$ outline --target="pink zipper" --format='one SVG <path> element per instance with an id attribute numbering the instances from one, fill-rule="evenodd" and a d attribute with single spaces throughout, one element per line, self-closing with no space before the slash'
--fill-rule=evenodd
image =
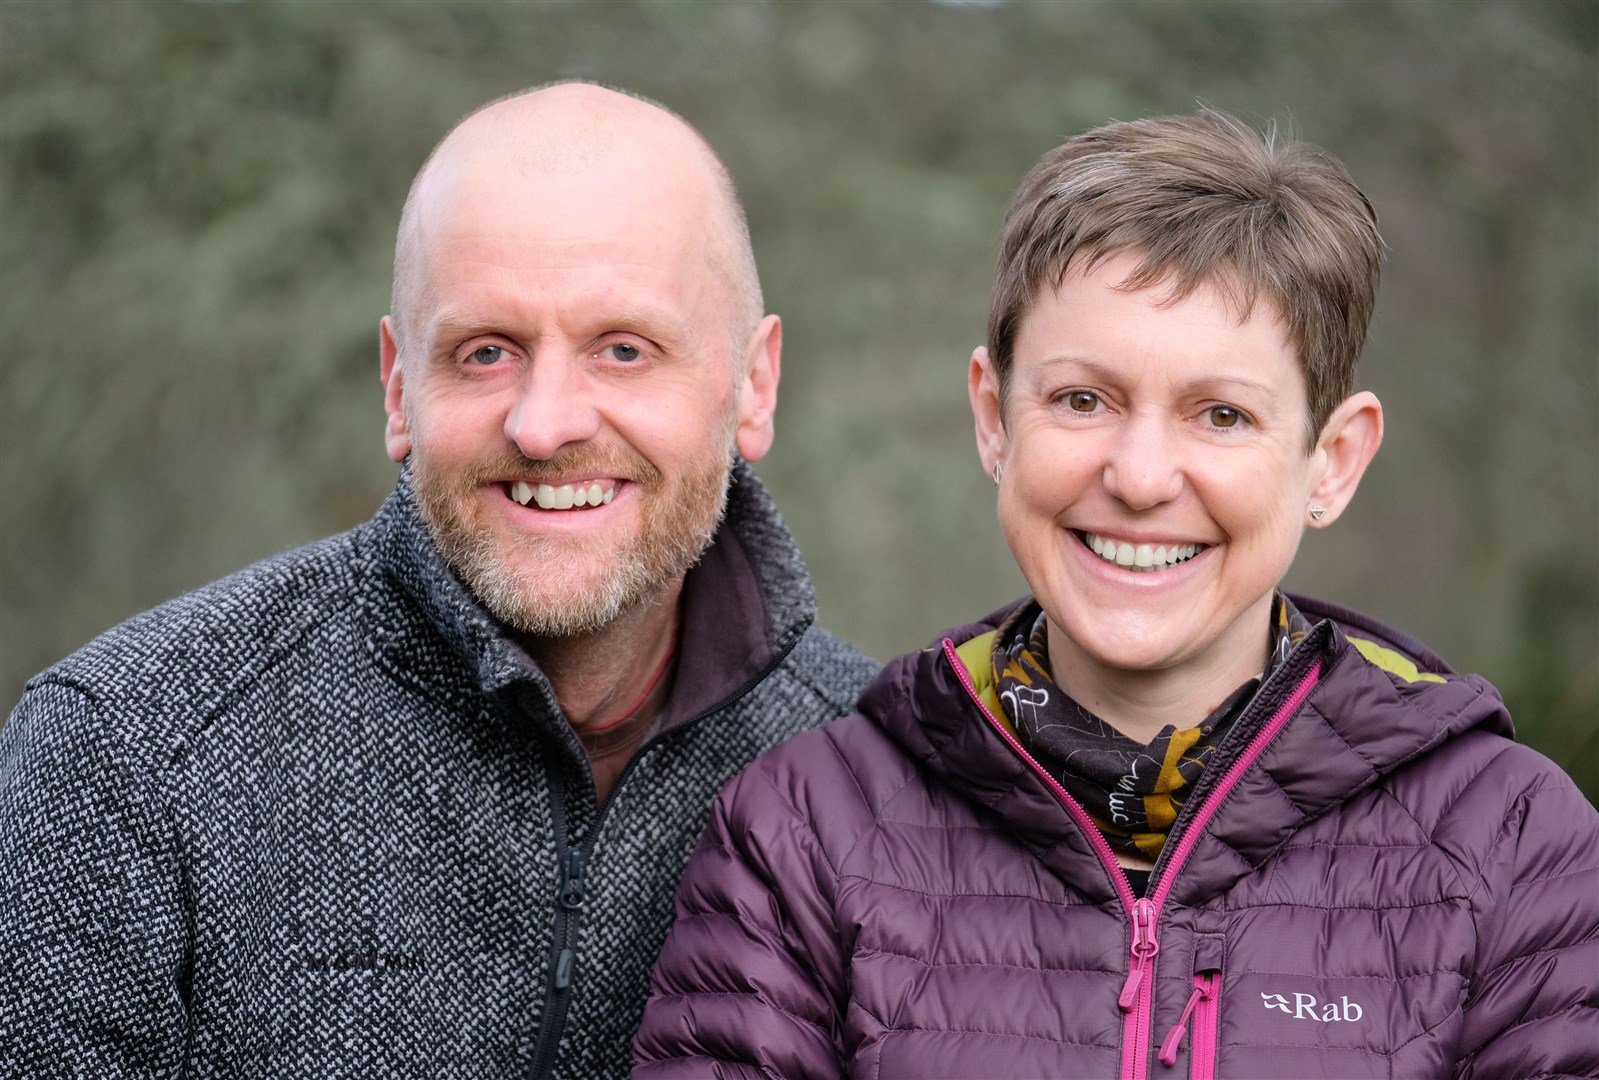
<path id="1" fill-rule="evenodd" d="M 1011 748 L 1044 780 L 1047 786 L 1077 824 L 1104 865 L 1108 868 L 1113 883 L 1128 912 L 1133 912 L 1136 899 L 1112 849 L 1088 814 L 1020 743 L 1010 731 L 992 715 L 976 690 L 969 673 L 959 658 L 953 641 L 947 638 L 942 643 L 944 651 L 958 678 L 970 697 L 991 725 Z"/>
<path id="2" fill-rule="evenodd" d="M 1138 898 L 1132 906 L 1132 927 L 1131 960 L 1129 974 L 1118 1000 L 1118 1007 L 1126 1014 L 1135 1008 L 1135 1000 L 1152 970 L 1155 955 L 1160 951 L 1155 935 L 1155 924 L 1158 914 L 1152 901 L 1146 898 Z"/>
<path id="3" fill-rule="evenodd" d="M 1153 898 L 1135 898 L 1127 879 L 1107 841 L 1082 806 L 1064 790 L 983 703 L 951 639 L 942 640 L 943 650 L 964 689 L 996 732 L 1034 770 L 1080 828 L 1106 869 L 1130 917 L 1129 974 L 1117 1002 L 1126 1015 L 1120 1080 L 1146 1080 L 1153 995 L 1155 957 L 1159 950 L 1156 930 L 1161 910 L 1176 874 L 1224 798 L 1301 705 L 1319 680 L 1322 662 L 1315 661 L 1286 700 L 1256 735 L 1207 797 L 1172 852 Z"/>
<path id="4" fill-rule="evenodd" d="M 1189 1021 L 1193 1018 L 1195 1034 L 1191 1055 L 1190 1080 L 1212 1080 L 1214 1073 L 1214 1055 L 1215 1025 L 1217 1010 L 1215 1003 L 1219 992 L 1220 972 L 1209 974 L 1201 973 L 1194 975 L 1194 989 L 1177 1024 L 1170 1030 L 1161 1045 L 1157 1060 L 1167 1067 L 1175 1066 L 1179 1046 L 1187 1032 Z M 1209 1047 L 1208 1057 L 1204 1052 Z"/>
<path id="5" fill-rule="evenodd" d="M 1118 998 L 1118 1006 L 1125 1014 L 1123 1041 L 1124 1055 L 1121 1070 L 1122 1080 L 1142 1080 L 1145 1076 L 1145 1051 L 1151 1036 L 1155 956 L 1160 951 L 1155 931 L 1160 912 L 1157 904 L 1147 897 L 1137 899 L 1132 909 L 1132 941 L 1128 977 Z"/>
<path id="6" fill-rule="evenodd" d="M 1190 1055 L 1190 1080 L 1215 1080 L 1217 1055 L 1219 1043 L 1219 1005 L 1221 990 L 1222 974 L 1218 971 L 1212 976 L 1210 993 L 1204 996 L 1196 1008 L 1193 1020 L 1194 1031 Z"/>
<path id="7" fill-rule="evenodd" d="M 1155 893 L 1154 902 L 1158 912 L 1170 891 L 1178 868 L 1184 863 L 1201 836 L 1204 826 L 1216 812 L 1220 804 L 1307 698 L 1319 680 L 1322 664 L 1318 658 L 1310 667 L 1287 698 L 1270 719 L 1257 733 L 1209 794 L 1183 833 L 1168 860 L 1168 864 Z"/>

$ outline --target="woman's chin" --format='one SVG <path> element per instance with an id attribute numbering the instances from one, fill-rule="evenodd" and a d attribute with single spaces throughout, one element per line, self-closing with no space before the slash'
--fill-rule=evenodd
<path id="1" fill-rule="evenodd" d="M 1146 637 L 1130 640 L 1118 640 L 1115 635 L 1092 637 L 1086 641 L 1069 636 L 1072 646 L 1081 659 L 1107 674 L 1115 673 L 1122 676 L 1157 675 L 1182 666 L 1194 659 L 1192 643 L 1157 641 Z"/>
<path id="2" fill-rule="evenodd" d="M 1051 613 L 1051 659 L 1082 670 L 1084 665 L 1105 677 L 1162 679 L 1180 674 L 1196 677 L 1205 683 L 1237 677 L 1238 682 L 1259 672 L 1268 635 L 1272 593 L 1230 611 L 1204 609 L 1192 604 L 1173 605 L 1101 606 L 1080 595 L 1070 598 Z"/>

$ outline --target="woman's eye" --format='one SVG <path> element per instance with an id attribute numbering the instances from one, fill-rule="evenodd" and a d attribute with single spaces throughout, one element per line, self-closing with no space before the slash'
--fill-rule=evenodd
<path id="1" fill-rule="evenodd" d="M 1242 413 L 1237 409 L 1223 405 L 1210 406 L 1206 413 L 1211 425 L 1220 428 L 1232 428 L 1238 426 L 1243 420 Z"/>
<path id="2" fill-rule="evenodd" d="M 477 348 L 468 356 L 468 362 L 475 365 L 486 366 L 498 363 L 504 356 L 505 350 L 499 346 L 485 345 Z"/>
<path id="3" fill-rule="evenodd" d="M 1079 390 L 1069 392 L 1064 399 L 1068 407 L 1073 411 L 1086 413 L 1095 411 L 1099 404 L 1098 396 L 1091 392 Z"/>
<path id="4" fill-rule="evenodd" d="M 631 363 L 637 361 L 641 355 L 641 350 L 636 346 L 625 343 L 616 343 L 607 347 L 605 351 L 611 355 L 613 359 L 625 363 Z"/>

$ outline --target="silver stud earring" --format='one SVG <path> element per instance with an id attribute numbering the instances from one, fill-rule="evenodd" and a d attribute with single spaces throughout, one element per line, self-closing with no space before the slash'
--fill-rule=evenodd
<path id="1" fill-rule="evenodd" d="M 1004 466 L 1003 459 L 995 463 L 992 474 L 994 482 L 998 485 L 1002 482 L 1004 471 Z"/>
<path id="2" fill-rule="evenodd" d="M 1320 522 L 1327 512 L 1327 508 L 1319 504 L 1312 504 L 1309 509 L 1309 515 L 1312 522 Z"/>

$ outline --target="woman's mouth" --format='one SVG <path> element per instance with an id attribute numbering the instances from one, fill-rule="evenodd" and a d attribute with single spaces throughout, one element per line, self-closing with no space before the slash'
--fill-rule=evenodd
<path id="1" fill-rule="evenodd" d="M 1138 544 L 1073 529 L 1074 534 L 1091 550 L 1102 559 L 1119 567 L 1136 572 L 1154 572 L 1169 569 L 1187 561 L 1207 549 L 1210 545 L 1193 543 L 1153 544 Z"/>

